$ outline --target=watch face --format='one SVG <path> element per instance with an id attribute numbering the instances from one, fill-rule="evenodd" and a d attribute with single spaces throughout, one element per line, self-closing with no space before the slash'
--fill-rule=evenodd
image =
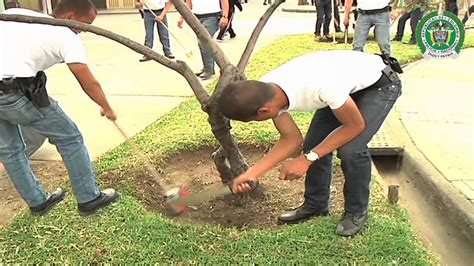
<path id="1" fill-rule="evenodd" d="M 305 154 L 306 158 L 310 161 L 314 161 L 318 159 L 318 154 L 314 153 L 316 152 L 311 151 Z"/>

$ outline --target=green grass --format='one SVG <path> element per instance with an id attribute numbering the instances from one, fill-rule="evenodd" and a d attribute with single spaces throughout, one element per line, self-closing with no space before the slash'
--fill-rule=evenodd
<path id="1" fill-rule="evenodd" d="M 387 204 L 379 183 L 374 181 L 371 205 L 371 218 L 364 234 L 353 238 L 342 238 L 334 234 L 338 215 L 320 218 L 294 226 L 283 226 L 273 230 L 254 229 L 238 230 L 209 225 L 178 224 L 160 214 L 149 212 L 141 201 L 134 197 L 134 186 L 125 180 L 119 187 L 122 196 L 120 201 L 93 217 L 83 218 L 77 214 L 74 198 L 70 196 L 46 217 L 34 217 L 26 212 L 22 213 L 6 228 L 0 232 L 0 262 L 32 263 L 49 262 L 76 263 L 187 263 L 258 263 L 292 264 L 296 263 L 315 264 L 351 264 L 355 263 L 424 265 L 437 263 L 436 259 L 425 250 L 413 232 L 405 210 L 397 206 Z M 162 165 L 165 158 L 185 149 L 195 149 L 203 145 L 216 145 L 205 116 L 195 99 L 185 102 L 140 133 L 135 139 L 156 165 Z M 248 78 L 255 79 L 293 57 L 316 50 L 343 49 L 345 45 L 315 44 L 311 35 L 295 35 L 284 37 L 255 54 L 247 70 Z M 275 140 L 277 133 L 270 122 L 257 123 L 233 123 L 233 131 L 240 143 L 267 144 Z M 126 143 L 103 155 L 96 164 L 98 172 L 103 173 L 113 170 L 124 170 L 135 167 L 137 160 Z M 393 48 L 394 54 L 403 64 L 421 58 L 417 47 L 395 43 Z M 295 119 L 303 131 L 307 129 L 312 113 L 294 113 Z M 471 34 L 465 41 L 465 47 L 474 47 L 474 39 Z M 369 43 L 369 51 L 377 52 L 376 44 Z"/>

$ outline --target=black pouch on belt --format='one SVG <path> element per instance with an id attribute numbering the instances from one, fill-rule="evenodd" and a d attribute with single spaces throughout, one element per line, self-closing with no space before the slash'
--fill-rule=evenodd
<path id="1" fill-rule="evenodd" d="M 397 59 L 384 54 L 376 54 L 380 56 L 385 64 L 390 66 L 395 72 L 399 74 L 403 73 L 403 71 Z"/>
<path id="2" fill-rule="evenodd" d="M 22 91 L 25 95 L 35 106 L 40 107 L 48 107 L 50 104 L 49 97 L 46 90 L 46 83 L 47 79 L 46 75 L 43 71 L 39 71 L 34 78 L 25 79 L 19 81 L 20 87 Z"/>

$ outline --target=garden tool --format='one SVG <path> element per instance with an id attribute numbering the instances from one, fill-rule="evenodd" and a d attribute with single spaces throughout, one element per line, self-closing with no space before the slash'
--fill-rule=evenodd
<path id="1" fill-rule="evenodd" d="M 150 161 L 150 160 L 141 150 L 138 146 L 138 145 L 131 141 L 131 139 L 125 132 L 117 123 L 116 121 L 112 121 L 114 125 L 124 138 L 130 145 L 135 153 L 136 154 L 147 169 L 152 175 L 157 183 L 159 184 L 160 191 L 163 196 L 163 192 L 168 190 L 167 189 L 162 181 L 162 177 L 157 170 L 153 166 Z"/>
<path id="2" fill-rule="evenodd" d="M 348 42 L 348 28 L 346 25 L 344 32 L 344 42 L 346 46 Z"/>
<path id="3" fill-rule="evenodd" d="M 193 53 L 194 52 L 190 49 L 185 47 L 179 40 L 169 29 L 162 21 L 158 19 L 158 16 L 153 12 L 151 12 L 152 8 L 151 10 L 146 4 L 144 4 L 147 9 L 151 11 L 149 12 L 154 16 L 156 21 L 161 24 L 161 25 L 167 29 L 167 30 L 171 35 L 185 51 L 185 53 L 188 59 L 192 59 Z"/>
<path id="4" fill-rule="evenodd" d="M 227 184 L 218 183 L 210 187 L 203 191 L 191 194 L 188 188 L 184 185 L 180 187 L 172 189 L 166 193 L 167 198 L 166 205 L 168 209 L 172 215 L 177 216 L 185 212 L 188 208 L 219 197 L 233 194 L 232 187 L 232 183 L 225 185 Z M 249 182 L 250 185 L 254 190 L 259 183 L 254 182 Z"/>
<path id="5" fill-rule="evenodd" d="M 331 4 L 332 16 L 332 21 L 334 21 L 337 25 L 338 26 L 339 26 L 335 19 L 334 12 L 334 2 L 335 1 L 331 0 Z M 336 32 L 336 28 L 334 28 L 333 34 L 332 38 L 333 36 L 333 40 L 332 42 L 333 44 L 337 44 L 337 42 L 335 36 Z"/>

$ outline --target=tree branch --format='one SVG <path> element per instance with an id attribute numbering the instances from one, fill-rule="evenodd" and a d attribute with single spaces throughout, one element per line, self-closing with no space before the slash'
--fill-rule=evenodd
<path id="1" fill-rule="evenodd" d="M 171 0 L 177 10 L 183 17 L 186 22 L 192 29 L 196 34 L 199 40 L 206 46 L 210 49 L 217 64 L 221 70 L 231 63 L 217 44 L 212 38 L 208 32 L 189 8 L 184 2 L 183 0 Z"/>
<path id="2" fill-rule="evenodd" d="M 183 76 L 191 87 L 195 95 L 201 104 L 202 106 L 208 101 L 209 95 L 197 78 L 189 66 L 185 62 L 177 60 L 175 61 L 170 60 L 163 56 L 155 52 L 151 49 L 130 39 L 110 31 L 91 25 L 75 21 L 51 18 L 20 15 L 14 15 L 0 14 L 0 21 L 10 21 L 26 23 L 30 23 L 43 24 L 57 26 L 63 26 L 93 33 L 107 38 L 117 42 L 141 54 L 149 57 L 155 61 L 177 72 Z"/>
<path id="3" fill-rule="evenodd" d="M 259 36 L 265 25 L 273 13 L 277 8 L 280 4 L 281 4 L 286 1 L 284 0 L 276 0 L 266 11 L 259 21 L 251 35 L 251 36 L 244 51 L 240 60 L 237 66 L 240 72 L 244 72 L 257 41 Z"/>

